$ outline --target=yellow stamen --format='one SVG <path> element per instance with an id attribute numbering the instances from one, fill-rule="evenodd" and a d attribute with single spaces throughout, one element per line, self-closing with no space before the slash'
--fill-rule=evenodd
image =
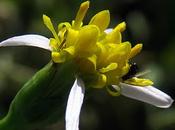
<path id="1" fill-rule="evenodd" d="M 119 32 L 123 32 L 126 28 L 126 24 L 127 23 L 123 22 L 119 24 L 114 28 L 114 30 L 118 30 Z"/>
<path id="2" fill-rule="evenodd" d="M 89 7 L 90 2 L 89 1 L 85 1 L 87 2 L 84 2 L 81 4 L 75 19 L 73 26 L 74 29 L 78 29 L 81 25 L 82 21 L 83 20 L 86 13 Z"/>
<path id="3" fill-rule="evenodd" d="M 69 46 L 71 47 L 68 47 L 64 49 L 62 49 L 68 53 L 73 56 L 75 53 L 75 47 L 73 46 Z"/>
<path id="4" fill-rule="evenodd" d="M 89 24 L 96 25 L 98 26 L 101 32 L 102 32 L 108 27 L 110 20 L 110 14 L 108 10 L 103 10 L 105 11 L 102 11 L 98 13 L 94 16 L 92 18 L 89 23 Z"/>
<path id="5" fill-rule="evenodd" d="M 56 40 L 57 40 L 58 44 L 60 44 L 60 41 L 56 32 L 50 18 L 48 16 L 44 15 L 43 14 L 43 19 L 44 23 L 46 26 L 52 33 Z"/>
<path id="6" fill-rule="evenodd" d="M 136 45 L 132 48 L 130 53 L 129 58 L 132 58 L 136 56 L 141 50 L 143 45 L 142 44 L 138 44 Z"/>
<path id="7" fill-rule="evenodd" d="M 90 25 L 82 27 L 80 31 L 79 32 L 78 40 L 75 46 L 75 50 L 77 55 L 81 55 L 82 56 L 92 54 L 96 48 L 96 44 L 99 33 L 99 31 L 97 27 L 98 26 L 93 25 Z"/>
<path id="8" fill-rule="evenodd" d="M 71 26 L 71 24 L 67 22 L 62 22 L 64 23 L 60 23 L 58 26 L 58 31 L 59 31 L 65 27 L 66 28 L 70 28 Z"/>
<path id="9" fill-rule="evenodd" d="M 105 73 L 111 71 L 111 70 L 115 70 L 117 67 L 118 66 L 117 63 L 112 63 L 110 64 L 106 67 L 103 68 L 99 70 L 101 73 Z"/>
<path id="10" fill-rule="evenodd" d="M 122 39 L 121 32 L 120 32 L 117 30 L 113 30 L 113 31 L 109 33 L 106 37 L 107 42 L 114 43 L 118 44 L 121 43 Z"/>
<path id="11" fill-rule="evenodd" d="M 98 77 L 98 80 L 94 83 L 92 87 L 97 88 L 102 88 L 106 85 L 107 79 L 107 78 L 104 74 L 100 74 Z"/>
<path id="12" fill-rule="evenodd" d="M 148 79 L 145 79 L 134 77 L 132 78 L 131 78 L 127 80 L 124 81 L 124 83 L 130 84 L 138 86 L 144 86 L 142 87 L 147 86 L 153 85 L 153 82 L 152 81 Z"/>
<path id="13" fill-rule="evenodd" d="M 85 57 L 78 57 L 80 58 L 76 57 L 76 60 L 77 58 L 76 63 L 78 66 L 79 71 L 84 74 L 89 74 L 87 73 L 93 74 L 96 70 L 96 57 L 94 54 L 93 56 Z"/>
<path id="14" fill-rule="evenodd" d="M 58 49 L 58 44 L 56 40 L 54 38 L 50 38 L 50 43 L 49 44 L 53 51 L 58 51 L 59 47 Z"/>
<path id="15" fill-rule="evenodd" d="M 52 52 L 52 60 L 56 63 L 61 63 L 65 61 L 65 58 L 61 53 L 57 52 Z"/>
<path id="16" fill-rule="evenodd" d="M 91 63 L 92 63 L 94 67 L 94 72 L 96 69 L 96 62 L 97 58 L 96 55 L 93 55 L 87 58 Z"/>
<path id="17" fill-rule="evenodd" d="M 78 40 L 79 32 L 79 31 L 69 28 L 67 31 L 66 43 L 65 43 L 67 47 L 72 46 L 74 46 L 77 40 Z"/>
<path id="18" fill-rule="evenodd" d="M 130 55 L 131 48 L 131 44 L 128 42 L 123 42 L 125 43 L 117 44 L 110 44 L 112 45 L 116 45 L 111 48 L 109 53 L 110 53 L 107 59 L 105 60 L 109 62 L 114 62 L 118 63 L 118 64 L 121 68 L 121 64 L 123 67 L 123 65 L 126 61 L 128 58 L 129 53 Z"/>

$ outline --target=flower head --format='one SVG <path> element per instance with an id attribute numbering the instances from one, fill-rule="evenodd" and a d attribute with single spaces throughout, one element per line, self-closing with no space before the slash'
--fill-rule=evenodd
<path id="1" fill-rule="evenodd" d="M 47 16 L 43 14 L 43 20 L 46 27 L 50 30 L 54 37 L 48 39 L 42 36 L 36 35 L 27 35 L 15 37 L 6 40 L 0 43 L 0 46 L 17 45 L 23 45 L 34 46 L 49 50 L 51 53 L 52 61 L 56 64 L 64 64 L 64 62 L 71 60 L 76 66 L 76 76 L 77 78 L 71 90 L 69 97 L 67 106 L 66 121 L 68 130 L 72 128 L 77 130 L 78 128 L 79 115 L 84 95 L 84 84 L 86 87 L 101 88 L 106 88 L 107 92 L 113 96 L 117 96 L 121 94 L 125 96 L 145 102 L 154 105 L 158 107 L 166 108 L 170 106 L 173 101 L 170 96 L 151 86 L 154 84 L 151 80 L 137 77 L 136 74 L 137 72 L 134 66 L 131 62 L 132 58 L 136 56 L 141 50 L 143 45 L 141 43 L 137 44 L 133 47 L 129 41 L 123 41 L 122 37 L 122 33 L 126 28 L 126 23 L 122 22 L 115 27 L 108 30 L 108 26 L 110 22 L 110 14 L 108 10 L 102 11 L 93 16 L 88 24 L 84 26 L 83 20 L 89 7 L 89 0 L 81 4 L 79 9 L 75 18 L 71 23 L 67 22 L 60 23 L 56 30 L 53 25 L 51 19 Z M 74 108 L 72 111 L 72 107 Z"/>
<path id="2" fill-rule="evenodd" d="M 122 42 L 122 33 L 126 27 L 126 23 L 122 22 L 113 29 L 109 30 L 106 30 L 109 24 L 110 20 L 110 15 L 108 10 L 101 11 L 92 17 L 88 25 L 83 25 L 83 19 L 89 7 L 89 1 L 85 1 L 87 2 L 82 3 L 79 9 L 75 19 L 71 23 L 65 22 L 58 24 L 58 31 L 55 30 L 52 23 L 50 18 L 43 14 L 43 19 L 44 23 L 47 27 L 52 33 L 54 37 L 50 39 L 50 44 L 52 51 L 52 58 L 53 62 L 58 63 L 62 63 L 68 60 L 74 60 L 78 67 L 77 68 L 78 74 L 83 77 L 85 81 L 87 81 L 86 85 L 91 86 L 97 88 L 102 88 L 109 85 L 119 85 L 120 82 L 124 82 L 135 85 L 142 86 L 148 86 L 154 83 L 147 79 L 130 78 L 125 81 L 121 78 L 128 73 L 131 65 L 130 65 L 129 61 L 140 52 L 142 48 L 142 44 L 137 44 L 136 46 L 132 47 L 130 42 L 126 41 Z M 109 91 L 111 89 L 106 89 Z"/>

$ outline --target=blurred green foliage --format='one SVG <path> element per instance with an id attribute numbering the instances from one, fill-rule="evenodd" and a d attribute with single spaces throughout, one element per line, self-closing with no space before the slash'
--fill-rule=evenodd
<path id="1" fill-rule="evenodd" d="M 113 27 L 117 24 L 125 20 L 127 24 L 127 29 L 124 34 L 124 39 L 131 41 L 133 45 L 141 41 L 144 45 L 143 51 L 134 59 L 140 67 L 140 70 L 151 70 L 151 73 L 147 76 L 155 81 L 155 86 L 159 86 L 159 88 L 169 94 L 174 98 L 175 98 L 175 48 L 175 18 L 174 14 L 175 10 L 175 1 L 173 0 L 164 1 L 154 0 L 109 0 L 111 1 L 103 0 L 91 0 L 91 5 L 84 22 L 87 23 L 93 15 L 97 12 L 105 9 L 109 9 L 111 13 L 111 22 L 110 27 Z M 162 109 L 156 108 L 147 104 L 132 100 L 121 96 L 119 97 L 112 97 L 103 90 L 97 90 L 93 89 L 90 97 L 86 97 L 81 115 L 80 129 L 85 130 L 147 130 L 175 130 L 175 108 L 174 104 L 170 109 Z M 51 36 L 50 32 L 47 30 L 42 21 L 42 14 L 46 14 L 51 17 L 55 25 L 64 21 L 71 21 L 75 16 L 77 10 L 82 0 L 24 0 L 0 0 L 0 39 L 1 41 L 7 38 L 18 35 L 33 33 L 40 34 L 49 37 Z M 10 47 L 8 48 L 0 48 L 0 116 L 3 117 L 8 110 L 9 104 L 22 85 L 29 79 L 30 79 L 35 72 L 49 62 L 50 57 L 50 53 L 37 48 L 19 47 Z M 56 130 L 64 128 L 64 120 L 61 121 L 47 129 L 49 130 Z"/>

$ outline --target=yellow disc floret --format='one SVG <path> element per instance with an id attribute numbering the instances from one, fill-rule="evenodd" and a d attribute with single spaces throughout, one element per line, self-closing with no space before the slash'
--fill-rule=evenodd
<path id="1" fill-rule="evenodd" d="M 58 33 L 55 29 L 49 17 L 43 14 L 43 21 L 46 26 L 52 33 L 54 37 L 50 39 L 50 46 L 52 50 L 52 61 L 56 63 L 62 63 L 67 61 L 71 59 L 74 61 L 77 67 L 77 74 L 82 76 L 86 84 L 95 88 L 103 88 L 104 86 L 115 85 L 119 85 L 120 82 L 123 82 L 131 84 L 140 86 L 144 86 L 151 85 L 152 81 L 144 79 L 140 79 L 135 77 L 132 77 L 124 81 L 123 81 L 122 77 L 128 73 L 130 69 L 130 65 L 129 61 L 140 52 L 142 48 L 142 44 L 137 44 L 132 49 L 131 43 L 127 41 L 123 42 L 121 33 L 126 29 L 126 22 L 119 23 L 114 29 L 107 33 L 105 31 L 109 25 L 110 19 L 110 14 L 108 10 L 102 11 L 93 16 L 88 25 L 83 25 L 83 20 L 91 2 L 87 1 L 81 4 L 75 19 L 71 23 L 67 22 L 60 23 L 58 26 Z M 106 86 L 108 92 L 112 95 L 119 95 L 119 92 L 113 92 Z"/>

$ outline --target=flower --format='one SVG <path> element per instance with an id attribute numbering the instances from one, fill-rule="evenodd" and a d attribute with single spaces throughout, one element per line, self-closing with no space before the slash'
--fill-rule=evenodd
<path id="1" fill-rule="evenodd" d="M 33 34 L 13 37 L 1 42 L 0 47 L 7 46 L 30 46 L 42 48 L 47 50 L 51 52 L 52 61 L 56 64 L 63 64 L 67 61 L 72 60 L 76 66 L 76 70 L 77 74 L 75 76 L 77 77 L 70 92 L 67 104 L 66 115 L 66 130 L 78 130 L 79 122 L 79 116 L 83 100 L 86 87 L 91 87 L 101 89 L 106 88 L 107 92 L 113 96 L 123 95 L 128 97 L 148 103 L 158 107 L 165 108 L 170 107 L 174 100 L 171 97 L 152 86 L 153 84 L 152 80 L 141 78 L 136 76 L 137 70 L 136 64 L 131 64 L 130 61 L 134 57 L 140 52 L 142 48 L 142 44 L 136 44 L 133 48 L 129 41 L 122 42 L 122 33 L 126 28 L 126 23 L 122 22 L 115 27 L 107 30 L 110 20 L 110 14 L 108 10 L 102 11 L 93 16 L 88 24 L 84 26 L 83 21 L 84 17 L 89 7 L 89 0 L 81 4 L 75 19 L 72 23 L 66 22 L 60 23 L 58 26 L 58 31 L 56 31 L 52 23 L 51 19 L 47 16 L 43 14 L 43 20 L 46 27 L 50 30 L 54 37 L 49 39 L 43 36 Z"/>

